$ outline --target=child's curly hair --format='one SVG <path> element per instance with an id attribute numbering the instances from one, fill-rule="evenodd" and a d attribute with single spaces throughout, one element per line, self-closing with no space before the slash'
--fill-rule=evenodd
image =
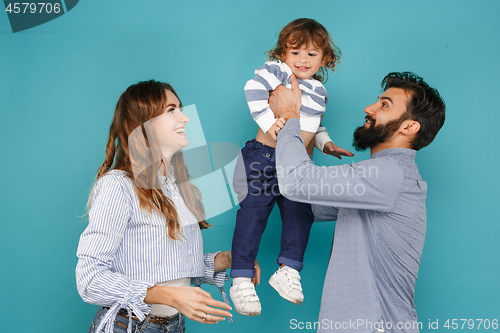
<path id="1" fill-rule="evenodd" d="M 328 74 L 326 68 L 335 71 L 336 65 L 340 62 L 341 56 L 341 51 L 333 42 L 328 32 L 323 25 L 312 19 L 306 18 L 300 18 L 288 23 L 280 32 L 275 48 L 267 52 L 269 60 L 274 60 L 285 61 L 287 49 L 291 47 L 295 48 L 312 43 L 317 48 L 322 50 L 325 63 L 312 78 L 324 83 L 328 80 Z"/>

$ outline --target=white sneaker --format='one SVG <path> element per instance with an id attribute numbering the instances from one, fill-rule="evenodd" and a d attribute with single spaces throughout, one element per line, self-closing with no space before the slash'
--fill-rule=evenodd
<path id="1" fill-rule="evenodd" d="M 298 271 L 294 269 L 287 266 L 282 266 L 270 277 L 269 283 L 279 294 L 283 298 L 295 304 L 300 305 L 303 301 L 304 298 L 300 281 L 300 276 Z"/>
<path id="2" fill-rule="evenodd" d="M 233 284 L 230 289 L 230 296 L 233 302 L 235 308 L 237 312 L 243 315 L 248 316 L 258 316 L 261 312 L 261 305 L 258 297 L 255 290 L 254 284 L 252 283 L 250 278 L 233 278 Z"/>

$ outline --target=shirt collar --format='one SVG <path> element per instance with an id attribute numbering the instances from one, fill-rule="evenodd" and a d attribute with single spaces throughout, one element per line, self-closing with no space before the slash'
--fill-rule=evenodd
<path id="1" fill-rule="evenodd" d="M 170 185 L 174 183 L 175 181 L 174 171 L 174 167 L 171 163 L 170 168 L 170 173 L 166 176 L 164 176 L 159 170 L 158 173 L 158 177 L 161 185 Z"/>
<path id="2" fill-rule="evenodd" d="M 412 149 L 404 148 L 389 148 L 377 152 L 372 155 L 371 158 L 380 158 L 388 156 L 395 158 L 398 158 L 415 160 L 416 155 L 416 151 Z"/>

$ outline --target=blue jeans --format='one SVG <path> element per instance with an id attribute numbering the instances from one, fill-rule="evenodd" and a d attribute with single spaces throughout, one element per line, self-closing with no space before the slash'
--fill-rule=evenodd
<path id="1" fill-rule="evenodd" d="M 262 235 L 266 227 L 268 218 L 276 202 L 279 206 L 282 223 L 281 249 L 276 263 L 286 265 L 299 271 L 303 268 L 303 260 L 314 218 L 310 205 L 289 200 L 280 194 L 276 175 L 275 148 L 263 145 L 255 140 L 247 141 L 238 159 L 233 180 L 233 187 L 238 196 L 240 207 L 237 213 L 236 224 L 233 237 L 232 248 L 232 256 L 231 277 L 254 277 L 254 262 L 256 258 Z"/>
<path id="2" fill-rule="evenodd" d="M 137 333 L 141 332 L 150 333 L 186 333 L 185 324 L 185 316 L 179 313 L 179 319 L 172 321 L 168 325 L 149 323 L 150 314 L 149 314 L 143 322 L 132 320 L 132 332 Z M 103 307 L 98 309 L 90 327 L 89 333 L 100 333 L 104 332 L 104 327 L 101 332 L 95 332 L 108 309 Z M 129 319 L 120 316 L 116 316 L 113 332 L 116 333 L 126 333 Z"/>

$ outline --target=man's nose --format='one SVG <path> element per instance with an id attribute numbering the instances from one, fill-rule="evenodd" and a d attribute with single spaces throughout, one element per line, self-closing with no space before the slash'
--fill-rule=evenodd
<path id="1" fill-rule="evenodd" d="M 376 110 L 376 103 L 370 105 L 366 107 L 365 106 L 364 112 L 368 115 L 373 116 L 375 114 Z"/>

